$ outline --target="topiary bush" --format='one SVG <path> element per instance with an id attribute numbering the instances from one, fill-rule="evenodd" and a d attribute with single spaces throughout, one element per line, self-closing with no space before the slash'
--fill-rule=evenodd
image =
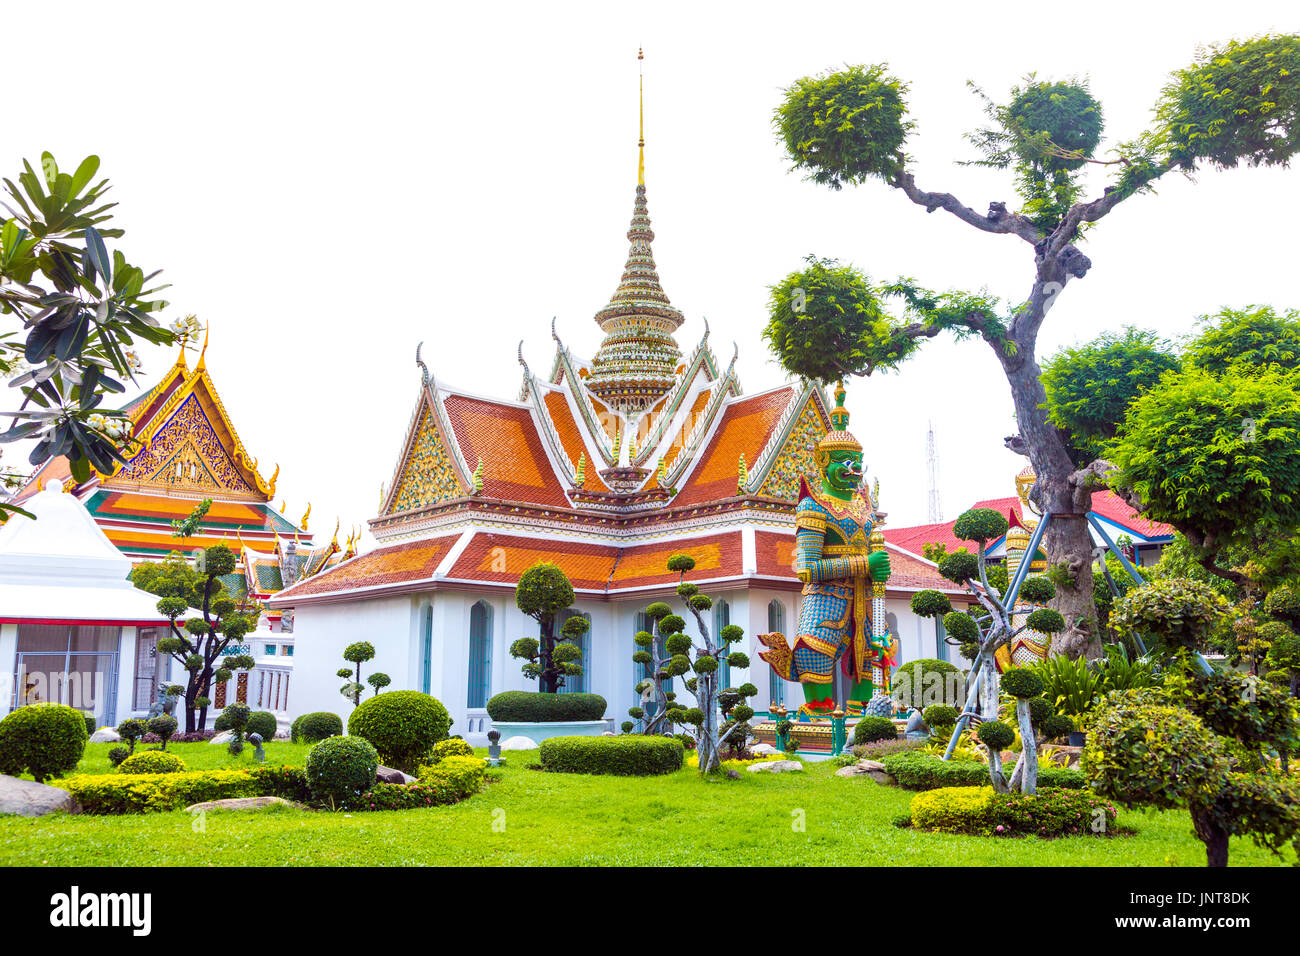
<path id="1" fill-rule="evenodd" d="M 905 707 L 923 710 L 927 706 L 936 703 L 957 705 L 962 692 L 962 682 L 959 670 L 949 662 L 923 658 L 903 664 L 894 674 L 891 686 L 891 696 Z"/>
<path id="2" fill-rule="evenodd" d="M 912 799 L 910 806 L 911 824 L 918 828 L 942 832 L 979 832 L 987 827 L 993 804 L 994 792 L 991 786 L 958 786 L 937 788 L 919 794 Z"/>
<path id="3" fill-rule="evenodd" d="M 897 729 L 891 720 L 884 717 L 868 715 L 861 718 L 854 727 L 853 745 L 857 745 L 897 739 L 898 735 Z"/>
<path id="4" fill-rule="evenodd" d="M 353 798 L 375 785 L 379 759 L 378 753 L 368 740 L 358 736 L 336 736 L 325 739 L 314 745 L 308 753 L 305 767 L 308 784 L 313 795 L 319 799 L 329 801 L 334 805 L 349 798 Z"/>
<path id="5" fill-rule="evenodd" d="M 162 749 L 165 750 L 167 742 L 176 732 L 178 728 L 178 723 L 175 717 L 165 714 L 161 714 L 148 720 L 147 724 L 148 732 L 154 735 L 159 739 Z"/>
<path id="6" fill-rule="evenodd" d="M 278 722 L 274 714 L 268 711 L 256 711 L 250 714 L 246 726 L 246 734 L 256 733 L 265 741 L 273 740 L 278 730 Z"/>
<path id="7" fill-rule="evenodd" d="M 1001 689 L 1007 693 L 1019 699 L 1025 699 L 1038 697 L 1044 693 L 1045 685 L 1042 679 L 1031 669 L 1022 667 L 1013 667 L 1001 675 Z"/>
<path id="8" fill-rule="evenodd" d="M 251 715 L 251 710 L 248 705 L 240 702 L 236 702 L 229 705 L 215 718 L 213 726 L 217 732 L 232 731 L 238 736 L 242 736 L 246 729 Z"/>
<path id="9" fill-rule="evenodd" d="M 329 712 L 312 712 L 298 716 L 291 725 L 291 740 L 296 743 L 315 743 L 332 736 L 342 736 L 344 732 L 343 721 L 339 715 Z"/>
<path id="10" fill-rule="evenodd" d="M 107 758 L 111 766 L 116 768 L 131 755 L 131 751 L 127 747 L 119 746 L 114 746 L 108 751 Z"/>
<path id="11" fill-rule="evenodd" d="M 24 772 L 30 773 L 37 782 L 62 775 L 74 769 L 82 758 L 88 738 L 85 719 L 81 711 L 60 704 L 42 703 L 20 707 L 0 721 L 0 773 L 15 776 Z"/>
<path id="12" fill-rule="evenodd" d="M 983 786 L 989 782 L 989 767 L 981 760 L 942 760 L 939 756 L 915 751 L 904 751 L 879 758 L 900 788 L 912 790 L 928 790 L 940 787 L 965 786 Z M 1047 787 L 1078 789 L 1084 786 L 1084 773 L 1074 768 L 1052 767 L 1039 767 L 1038 784 Z"/>
<path id="13" fill-rule="evenodd" d="M 684 746 L 676 738 L 630 735 L 616 737 L 575 736 L 550 738 L 541 744 L 539 755 L 543 768 L 554 772 L 623 775 L 650 775 L 670 773 L 683 768 Z"/>
<path id="14" fill-rule="evenodd" d="M 437 743 L 447 739 L 452 721 L 445 707 L 432 696 L 416 691 L 392 691 L 364 700 L 349 717 L 348 730 L 350 735 L 363 737 L 373 745 L 385 765 L 413 774 Z"/>
<path id="15" fill-rule="evenodd" d="M 461 754 L 449 754 L 437 762 L 420 768 L 419 777 L 420 782 L 435 788 L 443 798 L 436 802 L 453 802 L 479 792 L 482 788 L 486 771 L 486 765 L 482 759 Z"/>
<path id="16" fill-rule="evenodd" d="M 469 743 L 460 738 L 451 738 L 435 744 L 429 755 L 429 764 L 435 764 L 449 757 L 456 756 L 474 756 L 473 749 Z"/>
<path id="17" fill-rule="evenodd" d="M 174 754 L 159 750 L 148 750 L 128 757 L 118 766 L 118 772 L 128 774 L 152 774 L 181 772 L 186 770 L 187 766 L 183 760 Z"/>
<path id="18" fill-rule="evenodd" d="M 1001 721 L 989 720 L 981 723 L 977 731 L 978 739 L 991 749 L 1001 752 L 1009 748 L 1015 740 L 1015 732 L 1011 727 Z"/>
<path id="19" fill-rule="evenodd" d="M 545 693 L 521 691 L 508 691 L 493 696 L 487 703 L 486 708 L 493 721 L 510 722 L 571 722 L 603 719 L 607 705 L 606 699 L 597 694 L 577 693 Z"/>
<path id="20" fill-rule="evenodd" d="M 921 793 L 912 799 L 910 808 L 911 824 L 917 828 L 941 832 L 993 835 L 1032 835 L 1050 837 L 1092 834 L 1102 836 L 1113 833 L 1118 811 L 1110 802 L 1085 791 L 1054 788 L 1044 788 L 1032 796 L 1017 792 L 998 794 L 991 787 L 957 786 L 936 789 Z"/>

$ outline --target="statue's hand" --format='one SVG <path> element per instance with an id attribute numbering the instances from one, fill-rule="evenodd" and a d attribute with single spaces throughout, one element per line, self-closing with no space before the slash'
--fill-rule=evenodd
<path id="1" fill-rule="evenodd" d="M 872 579 L 877 582 L 884 582 L 889 578 L 891 571 L 889 557 L 886 551 L 882 549 L 869 553 L 868 558 L 868 565 Z"/>

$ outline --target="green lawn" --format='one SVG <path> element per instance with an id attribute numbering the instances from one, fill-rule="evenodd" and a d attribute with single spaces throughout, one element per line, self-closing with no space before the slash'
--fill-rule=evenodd
<path id="1" fill-rule="evenodd" d="M 910 832 L 892 827 L 890 820 L 905 811 L 913 794 L 859 778 L 836 778 L 829 764 L 808 762 L 802 774 L 743 774 L 741 779 L 704 780 L 688 769 L 666 777 L 620 778 L 551 774 L 528 770 L 537 752 L 514 752 L 499 779 L 480 794 L 454 806 L 393 812 L 348 814 L 289 810 L 208 813 L 202 831 L 185 812 L 109 817 L 55 815 L 36 819 L 0 817 L 0 865 L 293 865 L 678 864 L 787 865 L 810 864 L 887 865 L 1035 865 L 1204 866 L 1204 852 L 1185 813 L 1120 813 L 1120 824 L 1137 829 L 1135 837 L 1046 839 L 989 839 Z M 1247 840 L 1233 839 L 1230 862 L 1235 865 L 1280 865 L 1296 862 L 1294 849 L 1277 858 Z M 222 747 L 190 743 L 170 746 L 194 768 L 234 764 Z M 274 741 L 266 746 L 270 762 L 301 763 L 305 747 Z M 106 745 L 91 745 L 82 768 L 92 773 L 106 769 Z"/>

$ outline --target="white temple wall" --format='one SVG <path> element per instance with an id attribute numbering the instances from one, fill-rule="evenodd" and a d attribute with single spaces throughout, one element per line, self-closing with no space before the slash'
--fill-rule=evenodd
<path id="1" fill-rule="evenodd" d="M 17 647 L 17 633 L 18 625 L 14 623 L 0 624 L 0 716 L 8 714 L 14 705 L 14 673 L 16 665 Z"/>

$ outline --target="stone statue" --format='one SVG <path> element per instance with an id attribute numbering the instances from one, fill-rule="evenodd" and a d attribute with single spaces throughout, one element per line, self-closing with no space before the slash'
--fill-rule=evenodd
<path id="1" fill-rule="evenodd" d="M 168 692 L 171 685 L 166 681 L 162 681 L 158 684 L 156 699 L 149 709 L 147 717 L 152 718 L 165 714 L 172 715 L 176 705 L 177 697 Z"/>
<path id="2" fill-rule="evenodd" d="M 881 517 L 872 500 L 861 493 L 863 446 L 847 430 L 849 413 L 843 406 L 845 392 L 841 383 L 836 389 L 837 404 L 831 414 L 832 428 L 816 445 L 820 487 L 814 490 L 802 479 L 796 515 L 796 539 L 793 568 L 803 585 L 800 612 L 793 647 L 781 633 L 759 635 L 759 640 L 770 649 L 759 654 L 782 678 L 801 683 L 806 701 L 797 712 L 804 717 L 829 717 L 836 706 L 833 696 L 834 667 L 838 664 L 853 683 L 844 712 L 852 717 L 880 709 L 888 715 L 888 680 L 897 650 L 884 618 L 884 585 L 890 573 L 890 563 L 877 525 Z"/>

